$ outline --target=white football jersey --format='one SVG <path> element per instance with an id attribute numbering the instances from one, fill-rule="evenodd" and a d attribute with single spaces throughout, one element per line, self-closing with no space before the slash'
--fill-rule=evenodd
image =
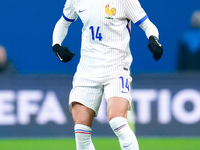
<path id="1" fill-rule="evenodd" d="M 113 73 L 120 72 L 123 68 L 129 69 L 132 61 L 132 57 L 130 51 L 129 45 L 131 28 L 131 20 L 134 24 L 139 25 L 148 18 L 145 12 L 138 1 L 139 0 L 67 0 L 63 12 L 63 17 L 66 21 L 73 22 L 79 17 L 83 23 L 82 33 L 81 56 L 80 62 L 79 62 L 76 74 L 77 75 L 89 77 L 101 77 L 109 75 Z"/>

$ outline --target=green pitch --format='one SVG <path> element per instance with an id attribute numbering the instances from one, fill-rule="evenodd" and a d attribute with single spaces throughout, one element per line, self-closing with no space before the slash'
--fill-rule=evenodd
<path id="1" fill-rule="evenodd" d="M 6 139 L 0 139 L 0 150 L 75 150 L 75 143 L 73 138 L 59 139 L 60 138 L 56 139 Z M 140 150 L 200 150 L 200 138 L 139 138 L 138 140 L 140 148 Z M 93 138 L 93 142 L 96 148 L 96 150 L 120 150 L 118 140 L 115 138 Z"/>

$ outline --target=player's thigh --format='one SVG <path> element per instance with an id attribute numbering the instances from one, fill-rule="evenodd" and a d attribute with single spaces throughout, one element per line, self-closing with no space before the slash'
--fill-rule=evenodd
<path id="1" fill-rule="evenodd" d="M 113 76 L 112 80 L 107 81 L 109 82 L 104 86 L 104 94 L 108 104 L 108 108 L 107 108 L 109 120 L 113 118 L 114 117 L 126 117 L 127 109 L 130 109 L 130 104 L 132 100 L 131 95 L 131 91 L 130 84 L 132 80 L 132 79 L 129 74 L 125 74 L 124 72 L 124 74 L 117 76 Z"/>
<path id="2" fill-rule="evenodd" d="M 130 109 L 130 104 L 132 100 L 131 95 L 131 91 L 130 84 L 132 80 L 131 76 L 127 73 L 122 73 L 117 76 L 113 76 L 111 81 L 110 79 L 106 85 L 105 84 L 104 91 L 105 97 L 108 103 L 107 110 L 109 120 L 110 120 L 115 117 L 127 117 L 127 110 Z"/>
<path id="3" fill-rule="evenodd" d="M 91 109 L 85 106 L 84 105 L 77 102 L 72 102 L 72 110 L 71 108 L 73 119 L 75 124 L 82 124 L 88 126 L 90 126 L 91 128 L 93 120 L 95 116 L 95 114 L 94 110 Z"/>
<path id="4" fill-rule="evenodd" d="M 69 108 L 71 112 L 72 110 L 72 104 L 75 102 L 77 102 L 83 105 L 88 108 L 92 109 L 95 113 L 95 117 L 98 113 L 99 109 L 102 98 L 103 90 L 101 86 L 87 86 L 76 86 L 75 88 L 74 86 L 70 93 L 69 100 Z"/>
<path id="5" fill-rule="evenodd" d="M 129 108 L 129 101 L 127 99 L 119 97 L 112 97 L 108 99 L 107 102 L 107 109 L 108 119 L 110 120 L 116 117 L 122 117 L 127 118 L 127 112 Z"/>

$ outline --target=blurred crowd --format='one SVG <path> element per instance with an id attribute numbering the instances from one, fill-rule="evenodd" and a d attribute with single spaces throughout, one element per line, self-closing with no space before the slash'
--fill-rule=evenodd
<path id="1" fill-rule="evenodd" d="M 0 75 L 4 75 L 15 74 L 17 73 L 17 71 L 15 67 L 12 62 L 8 60 L 6 48 L 0 45 Z"/>
<path id="2" fill-rule="evenodd" d="M 189 30 L 184 33 L 181 39 L 179 47 L 178 68 L 178 70 L 181 71 L 190 71 L 194 72 L 195 71 L 199 72 L 200 70 L 200 10 L 195 10 L 197 11 L 194 11 L 191 17 L 190 28 Z"/>

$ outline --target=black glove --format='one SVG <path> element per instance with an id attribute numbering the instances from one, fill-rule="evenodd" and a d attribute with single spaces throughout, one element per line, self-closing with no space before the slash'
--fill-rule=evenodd
<path id="1" fill-rule="evenodd" d="M 61 62 L 65 62 L 65 63 L 69 61 L 74 57 L 75 53 L 71 52 L 67 47 L 60 46 L 59 44 L 55 44 L 53 47 L 53 51 L 57 57 L 58 57 Z"/>
<path id="2" fill-rule="evenodd" d="M 148 47 L 153 54 L 153 57 L 155 60 L 156 61 L 160 59 L 163 53 L 163 48 L 161 44 L 159 42 L 158 38 L 154 36 L 150 36 L 149 38 Z"/>

